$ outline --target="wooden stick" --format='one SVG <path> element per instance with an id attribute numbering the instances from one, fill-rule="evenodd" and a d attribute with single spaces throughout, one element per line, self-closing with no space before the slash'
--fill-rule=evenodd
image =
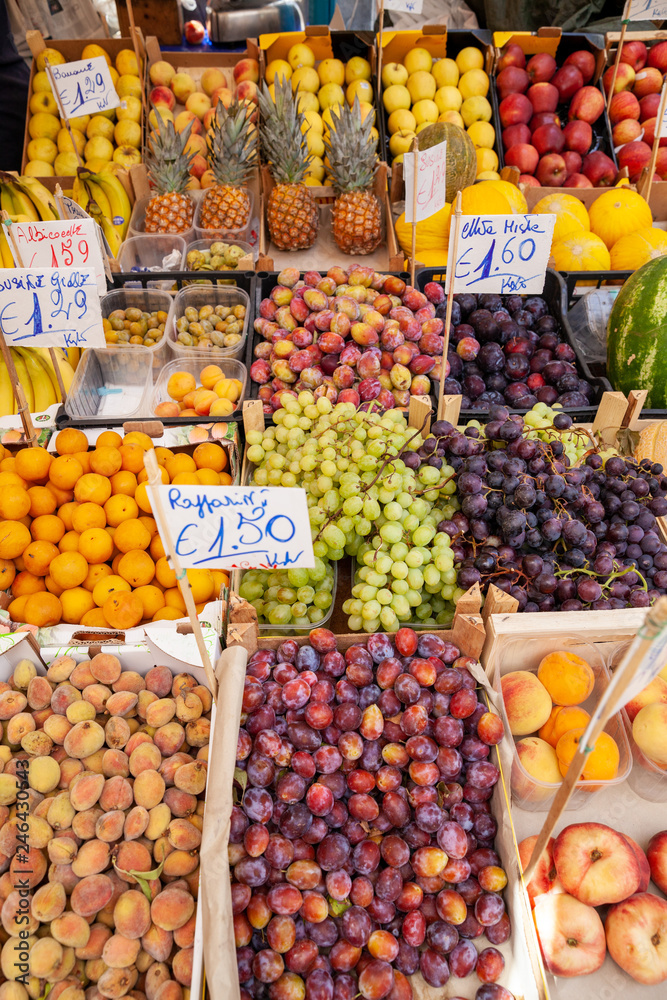
<path id="1" fill-rule="evenodd" d="M 617 77 L 624 40 L 627 28 L 627 8 L 624 12 L 624 19 L 622 23 L 620 38 L 618 44 L 616 56 L 613 71 L 610 89 L 608 96 L 607 107 L 607 112 L 609 113 L 611 102 L 614 95 L 614 88 Z"/>
<path id="2" fill-rule="evenodd" d="M 167 552 L 171 567 L 174 571 L 184 600 L 202 662 L 213 698 L 217 699 L 217 682 L 213 668 L 209 658 L 191 589 L 187 575 L 176 552 L 160 493 L 154 488 L 163 484 L 154 449 L 150 449 L 144 453 L 144 464 L 148 474 L 148 492 L 161 540 Z"/>
<path id="3" fill-rule="evenodd" d="M 383 32 L 384 10 L 384 0 L 380 0 L 379 20 L 378 47 L 377 77 L 378 83 L 378 100 L 379 98 L 379 92 L 382 85 L 381 78 L 383 58 Z"/>
<path id="4" fill-rule="evenodd" d="M 142 95 L 145 100 L 145 77 L 142 71 L 142 63 L 138 41 L 138 32 L 135 24 L 133 8 L 131 0 L 126 0 L 126 4 L 133 46 L 138 67 L 138 72 L 141 83 Z"/>
<path id="5" fill-rule="evenodd" d="M 542 829 L 539 834 L 529 862 L 523 874 L 524 885 L 528 885 L 532 877 L 558 821 L 570 798 L 585 766 L 587 756 L 614 711 L 604 710 L 597 719 L 591 731 L 587 736 L 588 747 L 582 745 L 583 739 L 580 743 L 554 799 Z M 643 626 L 638 632 L 639 644 L 635 650 L 630 646 L 614 677 L 620 676 L 615 688 L 612 709 L 621 703 L 624 694 L 644 660 L 650 653 L 651 644 L 667 624 L 667 598 L 661 597 L 647 613 Z"/>
<path id="6" fill-rule="evenodd" d="M 62 220 L 66 221 L 70 219 L 69 211 L 65 205 L 63 192 L 59 182 L 55 188 L 55 193 L 54 195 L 57 207 L 61 216 Z"/>
<path id="7" fill-rule="evenodd" d="M 29 407 L 18 376 L 12 355 L 5 339 L 4 332 L 0 325 L 0 350 L 8 371 L 18 410 L 29 447 L 38 447 L 37 436 L 31 418 Z"/>
<path id="8" fill-rule="evenodd" d="M 439 386 L 439 390 L 437 414 L 437 419 L 443 419 L 445 373 L 449 341 L 454 291 L 454 274 L 458 249 L 462 209 L 461 193 L 459 191 L 456 196 L 454 216 L 454 228 L 453 237 L 448 252 L 448 274 L 451 270 L 449 288 L 447 299 L 442 360 L 441 375 Z"/>
<path id="9" fill-rule="evenodd" d="M 76 155 L 80 167 L 84 168 L 84 163 L 75 143 L 71 126 L 68 118 L 61 104 L 59 94 L 55 82 L 49 60 L 45 58 L 45 67 L 51 84 L 52 90 L 60 111 L 72 143 L 72 146 Z"/>
<path id="10" fill-rule="evenodd" d="M 418 157 L 419 151 L 417 137 L 412 141 L 411 150 L 413 157 L 413 186 L 412 209 L 412 229 L 411 252 L 411 283 L 414 287 L 415 281 L 415 259 L 416 255 L 417 203 L 418 181 Z"/>
<path id="11" fill-rule="evenodd" d="M 666 106 L 667 106 L 667 78 L 663 84 L 658 112 L 656 120 L 655 134 L 651 159 L 649 165 L 648 174 L 641 193 L 645 200 L 649 203 L 651 187 L 657 159 L 661 135 L 661 129 Z"/>

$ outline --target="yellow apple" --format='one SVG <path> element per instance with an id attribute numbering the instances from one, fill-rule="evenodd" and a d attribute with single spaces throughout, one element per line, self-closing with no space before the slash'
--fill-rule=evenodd
<path id="1" fill-rule="evenodd" d="M 381 77 L 383 89 L 387 89 L 393 85 L 406 85 L 409 75 L 407 69 L 401 64 L 393 62 L 383 65 Z"/>
<path id="2" fill-rule="evenodd" d="M 156 129 L 158 116 L 163 121 L 174 121 L 174 116 L 172 111 L 164 106 L 160 106 L 159 108 L 153 108 L 149 114 L 149 122 L 152 127 Z"/>
<path id="3" fill-rule="evenodd" d="M 390 137 L 389 144 L 389 148 L 393 157 L 398 156 L 410 151 L 413 142 L 415 138 L 415 132 L 410 130 L 401 130 L 396 132 Z"/>
<path id="4" fill-rule="evenodd" d="M 127 75 L 131 75 L 139 77 L 140 71 L 134 51 L 129 49 L 122 49 L 115 58 L 115 67 L 120 76 Z"/>
<path id="5" fill-rule="evenodd" d="M 76 175 L 79 164 L 78 158 L 74 152 L 60 153 L 56 156 L 53 167 L 56 176 L 72 176 Z"/>
<path id="6" fill-rule="evenodd" d="M 415 47 L 408 52 L 402 62 L 410 75 L 420 70 L 430 72 L 433 61 L 431 54 L 428 50 L 422 47 Z"/>
<path id="7" fill-rule="evenodd" d="M 85 167 L 93 173 L 97 173 L 102 172 L 106 164 L 112 162 L 99 159 L 85 160 Z"/>
<path id="8" fill-rule="evenodd" d="M 486 97 L 489 89 L 489 77 L 482 69 L 473 69 L 465 72 L 461 77 L 458 84 L 458 87 L 465 101 L 468 97 L 478 96 Z"/>
<path id="9" fill-rule="evenodd" d="M 113 122 L 115 119 L 115 108 L 107 109 L 102 111 L 98 111 L 97 114 L 108 119 Z"/>
<path id="10" fill-rule="evenodd" d="M 496 140 L 495 130 L 491 124 L 482 120 L 478 120 L 471 125 L 468 129 L 468 134 L 476 148 L 485 148 L 492 149 Z"/>
<path id="11" fill-rule="evenodd" d="M 64 64 L 66 61 L 65 57 L 55 49 L 47 47 L 38 54 L 35 61 L 36 61 L 37 69 L 41 71 L 45 70 L 47 59 L 51 66 L 56 65 Z"/>
<path id="12" fill-rule="evenodd" d="M 120 167 L 127 169 L 142 162 L 141 153 L 137 148 L 124 146 L 116 148 L 113 154 L 113 162 Z M 110 167 L 108 172 L 111 172 Z"/>
<path id="13" fill-rule="evenodd" d="M 392 167 L 396 166 L 403 163 L 404 155 L 405 154 L 400 154 L 392 159 Z"/>
<path id="14" fill-rule="evenodd" d="M 33 85 L 32 83 L 33 94 L 41 92 L 52 92 L 50 81 L 47 73 L 45 70 L 36 72 L 33 78 Z"/>
<path id="15" fill-rule="evenodd" d="M 329 83 L 336 83 L 342 86 L 345 81 L 345 66 L 342 61 L 334 58 L 327 58 L 320 61 L 317 71 L 322 85 Z"/>
<path id="16" fill-rule="evenodd" d="M 172 79 L 175 74 L 175 70 L 171 63 L 164 60 L 158 60 L 149 67 L 149 77 L 150 81 L 153 86 L 169 86 Z"/>
<path id="17" fill-rule="evenodd" d="M 312 94 L 308 92 L 302 92 L 300 91 L 297 96 L 297 106 L 299 111 L 303 113 L 307 111 L 319 111 L 321 106 L 321 101 L 318 99 L 319 95 Z"/>
<path id="18" fill-rule="evenodd" d="M 315 67 L 315 56 L 311 48 L 307 45 L 303 43 L 297 43 L 290 48 L 287 54 L 287 61 L 293 71 L 301 67 Z"/>
<path id="19" fill-rule="evenodd" d="M 291 80 L 293 71 L 290 64 L 284 60 L 277 59 L 271 61 L 268 65 L 265 72 L 265 78 L 267 83 L 273 83 L 276 77 L 283 77 L 287 80 Z"/>
<path id="20" fill-rule="evenodd" d="M 50 138 L 42 137 L 44 138 L 34 139 L 29 142 L 27 148 L 27 155 L 29 160 L 52 164 L 59 150 L 56 144 Z"/>
<path id="21" fill-rule="evenodd" d="M 433 65 L 431 71 L 438 88 L 445 86 L 456 86 L 460 76 L 458 67 L 455 61 L 449 58 L 444 58 L 436 61 Z"/>
<path id="22" fill-rule="evenodd" d="M 423 99 L 433 100 L 436 90 L 436 83 L 431 73 L 423 70 L 419 70 L 409 76 L 406 86 L 410 94 L 413 103 Z"/>
<path id="23" fill-rule="evenodd" d="M 450 110 L 459 111 L 464 99 L 456 86 L 442 86 L 436 91 L 434 99 L 440 113 Z"/>
<path id="24" fill-rule="evenodd" d="M 141 122 L 142 105 L 140 99 L 130 96 L 124 100 L 125 106 L 116 108 L 116 117 L 118 122 L 125 121 Z"/>
<path id="25" fill-rule="evenodd" d="M 429 121 L 425 121 L 417 125 L 416 132 L 417 135 L 432 124 L 433 123 Z"/>
<path id="26" fill-rule="evenodd" d="M 348 60 L 345 66 L 345 79 L 346 85 L 358 79 L 371 80 L 371 65 L 366 59 L 360 56 L 355 56 Z"/>
<path id="27" fill-rule="evenodd" d="M 64 128 L 59 131 L 57 138 L 57 151 L 60 153 L 70 153 L 78 151 L 79 155 L 82 155 L 86 144 L 86 136 L 77 130 L 72 130 L 73 143 L 68 130 Z"/>
<path id="28" fill-rule="evenodd" d="M 100 57 L 100 56 L 104 58 L 108 66 L 111 66 L 111 59 L 108 53 L 98 44 L 90 43 L 85 46 L 81 53 L 80 58 L 81 60 L 85 60 Z"/>
<path id="29" fill-rule="evenodd" d="M 476 148 L 477 169 L 478 173 L 489 171 L 497 171 L 499 164 L 498 156 L 493 149 L 482 147 Z"/>
<path id="30" fill-rule="evenodd" d="M 337 105 L 343 104 L 345 100 L 345 95 L 341 86 L 334 83 L 330 83 L 325 85 L 318 91 L 317 98 L 319 102 L 319 106 L 323 111 L 327 108 Z"/>
<path id="31" fill-rule="evenodd" d="M 296 92 L 297 88 L 302 91 L 317 93 L 320 87 L 320 80 L 317 71 L 311 67 L 301 67 L 293 73 L 291 79 L 292 91 Z"/>
<path id="32" fill-rule="evenodd" d="M 312 127 L 318 134 L 323 135 L 324 128 L 321 116 L 317 112 L 311 111 L 305 111 L 304 116 L 305 120 L 301 130 L 305 132 Z"/>
<path id="33" fill-rule="evenodd" d="M 103 116 L 99 115 L 95 115 L 91 119 L 86 130 L 86 137 L 89 139 L 99 135 L 111 140 L 114 133 L 114 125 L 110 120 Z"/>
<path id="34" fill-rule="evenodd" d="M 36 139 L 45 137 L 55 141 L 60 127 L 59 119 L 55 115 L 45 112 L 40 112 L 31 116 L 29 121 L 28 130 L 31 138 Z"/>
<path id="35" fill-rule="evenodd" d="M 141 145 L 142 133 L 141 127 L 137 122 L 125 120 L 118 123 L 114 130 L 114 140 L 117 146 L 132 146 L 139 149 Z"/>
<path id="36" fill-rule="evenodd" d="M 373 126 L 370 131 L 370 137 L 371 141 L 379 142 L 379 133 L 377 129 Z"/>
<path id="37" fill-rule="evenodd" d="M 114 66 L 109 66 L 109 72 L 114 88 L 115 88 L 118 82 L 120 74 L 117 71 Z"/>
<path id="38" fill-rule="evenodd" d="M 84 148 L 84 154 L 86 159 L 97 159 L 108 160 L 112 159 L 114 148 L 110 140 L 102 136 L 98 135 L 88 140 Z"/>
<path id="39" fill-rule="evenodd" d="M 51 92 L 42 91 L 32 95 L 29 104 L 29 109 L 32 115 L 43 112 L 55 115 L 59 114 L 58 106 L 55 98 Z"/>
<path id="40" fill-rule="evenodd" d="M 325 172 L 324 162 L 320 156 L 313 156 L 310 161 L 307 173 L 310 176 L 314 176 L 320 181 L 324 180 Z"/>
<path id="41" fill-rule="evenodd" d="M 116 91 L 119 97 L 123 98 L 131 96 L 141 99 L 142 90 L 141 83 L 138 76 L 127 74 L 120 76 L 116 87 Z"/>
<path id="42" fill-rule="evenodd" d="M 226 85 L 226 78 L 220 69 L 216 68 L 208 68 L 201 74 L 200 84 L 201 88 L 206 96 L 211 97 L 214 91 Z"/>
<path id="43" fill-rule="evenodd" d="M 388 120 L 388 129 L 391 136 L 397 132 L 414 132 L 416 128 L 417 123 L 415 118 L 411 111 L 407 109 L 399 109 L 390 114 Z"/>
<path id="44" fill-rule="evenodd" d="M 104 161 L 104 165 L 96 172 L 105 173 L 117 174 L 120 170 L 125 169 L 113 160 L 111 161 Z M 132 150 L 133 153 L 137 153 L 139 151 Z M 115 156 L 118 150 L 116 150 L 114 154 Z M 98 163 L 101 161 L 92 161 Z"/>
<path id="45" fill-rule="evenodd" d="M 43 160 L 34 159 L 28 162 L 23 172 L 25 176 L 34 177 L 54 176 L 55 173 L 53 163 Z"/>
<path id="46" fill-rule="evenodd" d="M 467 128 L 477 121 L 490 122 L 492 113 L 491 105 L 485 97 L 478 96 L 476 97 L 471 97 L 464 101 L 460 109 L 460 113 Z"/>
<path id="47" fill-rule="evenodd" d="M 384 107 L 388 114 L 400 109 L 410 109 L 412 101 L 407 87 L 397 84 L 393 84 L 383 91 L 383 101 Z"/>
<path id="48" fill-rule="evenodd" d="M 90 115 L 84 115 L 69 120 L 71 127 L 83 133 L 85 133 L 91 117 Z M 64 128 L 64 123 L 61 119 L 61 124 Z"/>
<path id="49" fill-rule="evenodd" d="M 367 80 L 359 79 L 349 84 L 345 94 L 347 101 L 351 107 L 354 101 L 356 95 L 360 102 L 373 103 L 373 87 Z"/>
<path id="50" fill-rule="evenodd" d="M 412 110 L 418 125 L 425 122 L 434 123 L 437 121 L 439 113 L 437 106 L 433 100 L 425 99 L 419 101 L 413 105 Z"/>
<path id="51" fill-rule="evenodd" d="M 456 57 L 456 63 L 460 73 L 463 74 L 472 69 L 483 69 L 484 63 L 484 57 L 482 52 L 475 47 L 466 47 L 460 51 Z"/>
<path id="52" fill-rule="evenodd" d="M 439 115 L 438 121 L 454 124 L 463 129 L 465 128 L 463 119 L 458 112 L 450 110 Z"/>
<path id="53" fill-rule="evenodd" d="M 478 173 L 476 179 L 481 180 L 501 180 L 500 174 L 496 171 L 483 171 Z"/>

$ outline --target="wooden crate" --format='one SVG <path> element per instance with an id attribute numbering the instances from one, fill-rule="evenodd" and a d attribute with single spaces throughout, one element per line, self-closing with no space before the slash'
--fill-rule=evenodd
<path id="1" fill-rule="evenodd" d="M 135 25 L 138 29 L 142 30 L 145 36 L 156 35 L 162 45 L 177 46 L 182 45 L 183 15 L 180 0 L 134 0 L 132 7 Z M 126 0 L 116 0 L 116 6 L 121 34 L 130 35 L 130 24 Z"/>

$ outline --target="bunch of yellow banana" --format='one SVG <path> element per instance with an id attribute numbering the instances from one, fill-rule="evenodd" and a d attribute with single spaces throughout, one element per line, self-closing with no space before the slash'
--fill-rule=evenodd
<path id="1" fill-rule="evenodd" d="M 72 197 L 101 226 L 112 253 L 116 258 L 127 231 L 131 213 L 131 204 L 125 188 L 119 178 L 113 174 L 105 172 L 96 173 L 80 170 L 74 180 Z"/>
<path id="2" fill-rule="evenodd" d="M 31 412 L 38 413 L 61 401 L 61 395 L 55 370 L 47 348 L 35 348 L 11 347 L 10 351 L 13 359 L 19 381 L 23 390 Z M 17 413 L 17 407 L 12 388 L 10 376 L 4 361 L 0 358 L 0 415 L 5 416 Z M 68 393 L 74 377 L 74 368 L 62 347 L 54 349 L 65 389 Z"/>
<path id="3" fill-rule="evenodd" d="M 0 208 L 7 212 L 13 222 L 56 221 L 59 217 L 54 197 L 43 184 L 35 178 L 26 176 L 19 177 L 0 170 Z M 0 234 L 0 255 L 2 267 L 11 268 L 15 266 L 5 233 L 3 230 Z"/>

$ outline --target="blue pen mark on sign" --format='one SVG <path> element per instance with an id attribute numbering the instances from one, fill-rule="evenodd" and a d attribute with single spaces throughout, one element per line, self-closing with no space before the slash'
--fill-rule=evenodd
<path id="1" fill-rule="evenodd" d="M 63 112 L 69 118 L 102 112 L 119 106 L 120 100 L 115 90 L 105 58 L 101 56 L 88 60 L 83 60 L 52 66 L 50 69 Z"/>
<path id="2" fill-rule="evenodd" d="M 19 269 L 0 279 L 0 289 L 3 293 L 0 309 L 0 326 L 9 344 L 23 344 L 27 346 L 104 346 L 104 338 L 95 271 L 91 268 L 79 269 Z"/>
<path id="3" fill-rule="evenodd" d="M 457 256 L 454 268 L 455 291 L 469 290 L 506 293 L 523 292 L 538 292 L 542 290 L 552 237 L 554 216 L 540 216 L 490 217 L 466 217 L 460 228 Z"/>

